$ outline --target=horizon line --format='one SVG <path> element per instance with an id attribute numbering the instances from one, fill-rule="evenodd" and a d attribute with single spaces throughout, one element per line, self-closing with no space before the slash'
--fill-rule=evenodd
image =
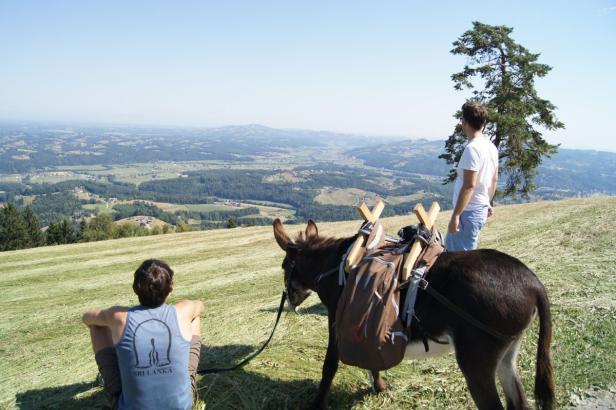
<path id="1" fill-rule="evenodd" d="M 60 120 L 26 119 L 12 119 L 0 118 L 0 124 L 14 123 L 37 124 L 41 125 L 48 124 L 55 124 L 67 126 L 88 126 L 113 127 L 165 129 L 177 129 L 210 130 L 224 128 L 258 126 L 274 130 L 319 132 L 366 138 L 381 138 L 386 140 L 405 141 L 415 141 L 420 140 L 435 141 L 446 141 L 448 137 L 442 137 L 426 136 L 416 137 L 404 135 L 393 135 L 331 130 L 321 129 L 286 127 L 276 127 L 259 123 L 230 124 L 209 126 L 205 125 L 152 124 L 137 122 L 123 122 L 101 121 L 79 120 Z M 559 148 L 575 150 L 602 152 L 612 153 L 616 154 L 616 149 L 583 147 L 584 146 L 565 146 L 558 144 Z"/>

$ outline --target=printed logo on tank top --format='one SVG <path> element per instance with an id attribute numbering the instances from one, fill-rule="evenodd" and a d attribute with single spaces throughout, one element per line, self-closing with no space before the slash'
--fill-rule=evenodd
<path id="1" fill-rule="evenodd" d="M 133 349 L 135 360 L 135 376 L 149 376 L 167 374 L 172 374 L 170 355 L 172 339 L 170 330 L 166 323 L 157 319 L 149 319 L 140 323 L 135 329 L 133 341 Z"/>

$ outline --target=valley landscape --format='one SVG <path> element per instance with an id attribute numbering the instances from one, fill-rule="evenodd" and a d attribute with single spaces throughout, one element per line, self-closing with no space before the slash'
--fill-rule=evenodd
<path id="1" fill-rule="evenodd" d="M 371 204 L 378 195 L 387 203 L 386 216 L 406 214 L 418 201 L 427 205 L 436 199 L 444 209 L 450 208 L 451 184 L 443 185 L 443 179 L 449 168 L 445 161 L 437 157 L 443 152 L 444 141 L 412 140 L 362 136 L 303 130 L 283 130 L 254 125 L 207 129 L 81 126 L 62 127 L 39 124 L 3 124 L 0 128 L 0 202 L 15 202 L 19 205 L 31 204 L 43 226 L 66 219 L 74 223 L 106 213 L 118 220 L 129 217 L 144 216 L 154 217 L 174 226 L 181 220 L 193 229 L 207 229 L 270 224 L 276 216 L 289 222 L 300 223 L 312 218 L 324 221 L 349 220 L 355 217 L 354 206 L 363 201 Z M 562 149 L 539 167 L 537 181 L 538 189 L 528 198 L 506 199 L 502 203 L 598 195 L 616 195 L 616 153 Z"/>

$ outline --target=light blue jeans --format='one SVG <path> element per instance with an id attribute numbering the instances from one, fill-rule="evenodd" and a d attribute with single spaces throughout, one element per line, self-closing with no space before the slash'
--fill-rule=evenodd
<path id="1" fill-rule="evenodd" d="M 465 211 L 464 210 L 460 216 L 459 231 L 454 234 L 448 232 L 445 241 L 445 245 L 448 251 L 465 251 L 477 249 L 480 231 L 487 220 L 488 208 L 487 206 L 476 210 Z"/>

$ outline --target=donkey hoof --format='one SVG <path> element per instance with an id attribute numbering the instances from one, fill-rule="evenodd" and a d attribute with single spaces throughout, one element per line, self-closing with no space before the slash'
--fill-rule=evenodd
<path id="1" fill-rule="evenodd" d="M 387 390 L 387 386 L 385 382 L 381 379 L 377 380 L 375 380 L 373 386 L 375 393 L 380 393 L 386 390 Z"/>

